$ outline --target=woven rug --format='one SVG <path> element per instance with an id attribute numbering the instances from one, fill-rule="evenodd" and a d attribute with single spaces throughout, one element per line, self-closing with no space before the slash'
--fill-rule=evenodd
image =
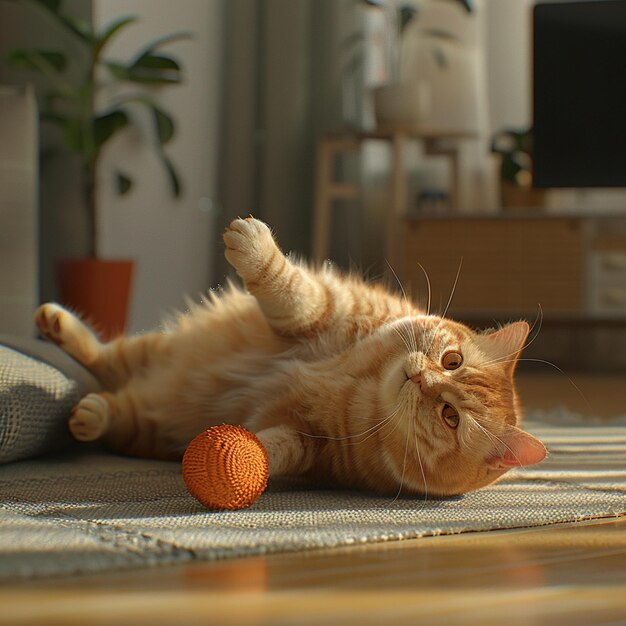
<path id="1" fill-rule="evenodd" d="M 617 516 L 626 514 L 626 420 L 604 424 L 563 425 L 563 416 L 551 416 L 549 422 L 526 422 L 526 428 L 541 438 L 551 451 L 548 459 L 538 466 L 510 472 L 502 482 L 466 496 L 446 500 L 390 499 L 353 492 L 290 488 L 274 484 L 250 509 L 233 512 L 209 512 L 186 493 L 178 463 L 155 462 L 94 453 L 13 463 L 0 467 L 0 578 L 34 577 L 102 571 L 279 552 L 315 549 L 473 531 L 519 528 Z"/>

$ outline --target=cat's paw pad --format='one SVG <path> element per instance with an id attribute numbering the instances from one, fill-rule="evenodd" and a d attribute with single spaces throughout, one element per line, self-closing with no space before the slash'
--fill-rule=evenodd
<path id="1" fill-rule="evenodd" d="M 237 219 L 231 222 L 223 236 L 226 248 L 225 255 L 230 264 L 234 267 L 242 278 L 247 279 L 251 278 L 271 260 L 278 250 L 270 229 L 266 224 L 249 216 L 245 219 Z"/>
<path id="2" fill-rule="evenodd" d="M 35 314 L 35 322 L 40 334 L 56 344 L 60 346 L 64 344 L 64 319 L 68 314 L 61 306 L 51 303 L 40 305 Z"/>
<path id="3" fill-rule="evenodd" d="M 227 250 L 242 252 L 251 252 L 262 247 L 269 242 L 274 243 L 270 228 L 264 223 L 252 217 L 248 217 L 244 219 L 239 218 L 232 221 L 229 225 L 224 233 L 223 238 Z"/>
<path id="4" fill-rule="evenodd" d="M 107 432 L 110 423 L 109 406 L 105 399 L 99 394 L 91 393 L 84 397 L 73 410 L 68 423 L 69 429 L 73 437 L 79 441 L 85 442 L 94 441 L 98 439 Z"/>

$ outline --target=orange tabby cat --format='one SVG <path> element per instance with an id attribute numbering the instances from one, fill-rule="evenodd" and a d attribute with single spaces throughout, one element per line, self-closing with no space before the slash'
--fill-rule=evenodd
<path id="1" fill-rule="evenodd" d="M 515 365 L 530 329 L 525 322 L 513 323 L 498 331 L 479 334 L 458 323 L 420 312 L 415 306 L 376 285 L 369 285 L 354 277 L 343 277 L 329 269 L 315 272 L 288 260 L 277 246 L 268 227 L 257 219 L 234 220 L 225 233 L 226 257 L 246 285 L 247 293 L 230 285 L 226 291 L 181 316 L 167 330 L 101 344 L 79 319 L 58 305 L 45 303 L 37 310 L 36 321 L 41 332 L 90 369 L 103 385 L 103 392 L 86 395 L 75 408 L 68 424 L 75 438 L 84 442 L 103 438 L 115 449 L 129 454 L 161 458 L 179 458 L 195 434 L 224 422 L 243 425 L 256 432 L 270 455 L 270 475 L 302 475 L 337 486 L 362 488 L 385 494 L 450 495 L 464 493 L 492 482 L 511 467 L 539 462 L 547 454 L 542 443 L 516 426 L 520 413 L 513 378 Z"/>

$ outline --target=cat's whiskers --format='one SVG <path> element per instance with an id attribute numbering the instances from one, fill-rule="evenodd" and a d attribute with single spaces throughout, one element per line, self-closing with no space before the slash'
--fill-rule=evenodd
<path id="1" fill-rule="evenodd" d="M 588 409 L 592 410 L 592 406 L 585 395 L 582 391 L 567 374 L 565 371 L 552 362 L 543 359 L 529 358 L 518 358 L 520 359 L 498 360 L 490 361 L 488 366 L 498 365 L 507 363 L 530 362 L 542 363 L 550 366 L 557 370 L 559 373 L 563 374 L 570 384 L 574 387 L 586 404 Z"/>
<path id="2" fill-rule="evenodd" d="M 403 303 L 406 308 L 405 314 L 406 318 L 403 323 L 404 323 L 407 330 L 407 337 L 414 352 L 418 351 L 415 334 L 410 322 L 411 310 L 410 302 L 407 296 L 403 285 L 393 268 L 388 261 L 386 261 L 388 266 L 396 280 L 402 293 L 403 299 Z"/>
<path id="3" fill-rule="evenodd" d="M 389 328 L 395 332 L 399 336 L 403 343 L 407 351 L 407 353 L 411 353 L 413 349 L 410 340 L 410 336 L 405 336 L 402 332 L 402 327 L 398 327 L 393 324 L 375 316 L 365 315 L 361 315 L 355 316 L 355 319 L 362 318 L 369 319 L 373 319 L 379 322 L 383 325 Z"/>
<path id="4" fill-rule="evenodd" d="M 447 304 L 433 333 L 433 337 L 425 353 L 428 355 L 432 347 L 437 336 L 437 334 L 442 324 L 451 304 L 454 295 L 456 290 L 463 262 L 463 257 L 460 257 L 460 261 L 450 295 Z"/>
<path id="5" fill-rule="evenodd" d="M 521 348 L 520 352 L 528 347 L 536 340 L 540 333 L 542 329 L 544 316 L 542 307 L 540 303 L 538 303 L 538 308 L 539 310 L 535 319 L 529 331 L 529 337 L 537 325 L 538 323 L 538 328 L 536 334 Z"/>
<path id="6" fill-rule="evenodd" d="M 519 464 L 522 465 L 521 461 L 517 455 L 509 445 L 505 443 L 502 439 L 481 425 L 479 421 L 470 414 L 466 414 L 470 421 L 478 427 L 490 440 L 498 442 L 499 445 L 510 452 L 512 456 L 516 459 Z"/>
<path id="7" fill-rule="evenodd" d="M 429 316 L 431 307 L 431 296 L 432 296 L 430 279 L 425 269 L 419 261 L 417 264 L 422 271 L 426 279 L 428 295 L 426 316 Z"/>
<path id="8" fill-rule="evenodd" d="M 428 501 L 428 488 L 424 470 L 422 461 L 419 449 L 417 433 L 417 429 L 414 420 L 413 422 L 413 432 L 416 452 L 419 465 L 424 485 L 424 501 Z"/>
<path id="9" fill-rule="evenodd" d="M 382 431 L 391 422 L 395 421 L 396 425 L 392 431 L 393 432 L 397 426 L 398 419 L 397 419 L 400 408 L 401 407 L 397 407 L 390 415 L 377 422 L 378 428 L 374 430 L 366 437 L 363 440 L 354 442 L 349 442 L 345 445 L 353 445 L 360 444 L 368 440 L 368 439 Z M 385 437 L 383 440 L 387 438 Z"/>
<path id="10" fill-rule="evenodd" d="M 410 431 L 407 427 L 407 432 L 403 462 L 402 467 L 402 471 L 400 483 L 398 491 L 392 501 L 392 503 L 397 501 L 401 493 L 404 482 L 404 479 L 406 471 L 406 463 L 408 454 L 409 444 L 409 439 Z"/>
<path id="11" fill-rule="evenodd" d="M 390 432 L 385 435 L 382 439 L 381 442 L 385 442 L 389 437 L 391 437 L 396 430 L 398 426 L 402 420 L 400 419 L 395 419 L 394 421 L 395 423 L 393 427 Z M 398 407 L 398 412 L 400 409 L 400 407 Z"/>
<path id="12" fill-rule="evenodd" d="M 417 351 L 416 346 L 414 349 L 413 344 L 415 340 L 411 341 L 411 337 L 410 333 L 405 325 L 404 326 L 405 322 L 402 323 L 404 324 L 398 327 L 391 325 L 389 326 L 394 329 L 401 338 L 407 350 L 407 353 L 409 353 Z M 401 331 L 406 331 L 404 333 Z"/>
<path id="13" fill-rule="evenodd" d="M 401 408 L 399 405 L 387 416 L 379 420 L 371 427 L 359 433 L 342 436 L 320 435 L 316 435 L 300 431 L 296 431 L 300 434 L 309 438 L 318 439 L 322 439 L 338 441 L 343 441 L 369 435 L 361 441 L 351 443 L 362 443 L 375 434 L 384 428 L 386 424 L 393 420 L 397 415 Z"/>

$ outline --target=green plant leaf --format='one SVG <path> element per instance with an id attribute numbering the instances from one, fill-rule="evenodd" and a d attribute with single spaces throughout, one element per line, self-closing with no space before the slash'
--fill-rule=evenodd
<path id="1" fill-rule="evenodd" d="M 65 14 L 61 11 L 62 5 L 61 0 L 32 0 L 33 4 L 40 8 L 52 18 L 62 27 L 69 31 L 75 36 L 79 38 L 81 42 L 90 45 L 94 38 L 90 22 L 80 19 L 70 15 Z"/>
<path id="2" fill-rule="evenodd" d="M 472 13 L 474 10 L 473 2 L 470 0 L 457 0 L 460 5 L 469 13 Z"/>
<path id="3" fill-rule="evenodd" d="M 92 46 L 95 40 L 95 37 L 91 25 L 88 21 L 68 15 L 59 14 L 60 21 L 72 32 L 84 42 L 90 46 Z"/>
<path id="4" fill-rule="evenodd" d="M 138 68 L 145 68 L 161 70 L 180 71 L 180 66 L 178 62 L 171 57 L 164 55 L 149 54 L 143 56 L 134 63 L 133 67 Z"/>
<path id="5" fill-rule="evenodd" d="M 160 145 L 164 145 L 171 140 L 175 133 L 175 123 L 171 116 L 167 113 L 150 98 L 143 95 L 137 95 L 125 98 L 119 103 L 119 107 L 125 104 L 139 104 L 146 108 L 153 117 L 155 135 Z"/>
<path id="6" fill-rule="evenodd" d="M 93 121 L 93 132 L 95 148 L 97 151 L 116 133 L 128 125 L 129 119 L 126 113 L 122 109 L 117 109 L 95 117 Z"/>
<path id="7" fill-rule="evenodd" d="M 131 189 L 133 185 L 133 181 L 124 173 L 120 171 L 115 172 L 116 186 L 118 195 L 125 195 Z"/>
<path id="8" fill-rule="evenodd" d="M 170 141 L 174 135 L 175 131 L 175 125 L 173 120 L 170 116 L 157 106 L 152 107 L 157 136 L 162 145 Z"/>
<path id="9" fill-rule="evenodd" d="M 445 0 L 460 5 L 461 9 L 462 8 L 468 13 L 473 13 L 474 11 L 474 6 L 472 0 Z"/>
<path id="10" fill-rule="evenodd" d="M 119 63 L 106 61 L 104 64 L 115 78 L 131 82 L 156 85 L 161 84 L 172 84 L 181 82 L 180 73 L 178 70 L 173 70 L 164 71 L 158 68 L 142 67 L 137 67 L 133 65 L 126 66 Z"/>
<path id="11" fill-rule="evenodd" d="M 400 33 L 403 33 L 406 28 L 413 20 L 416 16 L 418 12 L 416 8 L 412 5 L 402 5 L 399 9 L 399 25 Z"/>
<path id="12" fill-rule="evenodd" d="M 182 187 L 180 179 L 175 168 L 173 164 L 167 156 L 161 150 L 160 157 L 162 162 L 168 174 L 173 195 L 178 198 L 182 192 Z"/>
<path id="13" fill-rule="evenodd" d="M 134 63 L 135 63 L 144 56 L 149 55 L 159 48 L 170 43 L 191 38 L 191 32 L 182 31 L 180 32 L 171 34 L 157 39 L 153 41 L 146 46 L 136 55 Z"/>
<path id="14" fill-rule="evenodd" d="M 136 60 L 129 69 L 131 77 L 135 82 L 154 83 L 177 83 L 181 82 L 181 72 L 179 64 L 171 57 L 165 55 L 147 54 Z"/>
<path id="15" fill-rule="evenodd" d="M 149 44 L 128 64 L 123 64 L 116 62 L 107 61 L 103 63 L 115 78 L 132 82 L 147 84 L 172 84 L 181 82 L 181 68 L 177 61 L 169 55 L 155 54 L 155 50 L 171 42 L 183 39 L 188 39 L 191 35 L 186 32 L 180 32 L 157 39 Z"/>
<path id="16" fill-rule="evenodd" d="M 34 0 L 36 2 L 52 12 L 57 13 L 59 12 L 61 6 L 62 0 Z"/>
<path id="17" fill-rule="evenodd" d="M 191 33 L 187 32 L 178 32 L 154 40 L 139 52 L 129 66 L 133 79 L 137 82 L 164 83 L 178 83 L 181 79 L 179 65 L 172 58 L 164 55 L 157 55 L 153 52 L 163 46 L 173 42 L 191 38 Z"/>
<path id="18" fill-rule="evenodd" d="M 94 48 L 94 59 L 97 60 L 100 56 L 102 50 L 111 39 L 113 38 L 115 34 L 126 26 L 137 21 L 137 16 L 128 16 L 119 19 L 108 25 L 102 33 L 96 37 Z"/>
<path id="19" fill-rule="evenodd" d="M 523 169 L 511 158 L 510 154 L 505 156 L 503 156 L 500 171 L 500 175 L 502 179 L 510 182 L 516 185 L 516 180 L 517 174 Z"/>
<path id="20" fill-rule="evenodd" d="M 120 80 L 130 80 L 129 75 L 129 71 L 126 66 L 116 62 L 107 61 L 104 64 L 114 77 Z"/>
<path id="21" fill-rule="evenodd" d="M 37 71 L 47 74 L 55 72 L 63 72 L 67 66 L 67 58 L 63 53 L 56 51 L 43 49 L 35 50 L 28 50 L 21 48 L 12 48 L 7 55 L 7 60 L 10 65 L 17 69 Z"/>

